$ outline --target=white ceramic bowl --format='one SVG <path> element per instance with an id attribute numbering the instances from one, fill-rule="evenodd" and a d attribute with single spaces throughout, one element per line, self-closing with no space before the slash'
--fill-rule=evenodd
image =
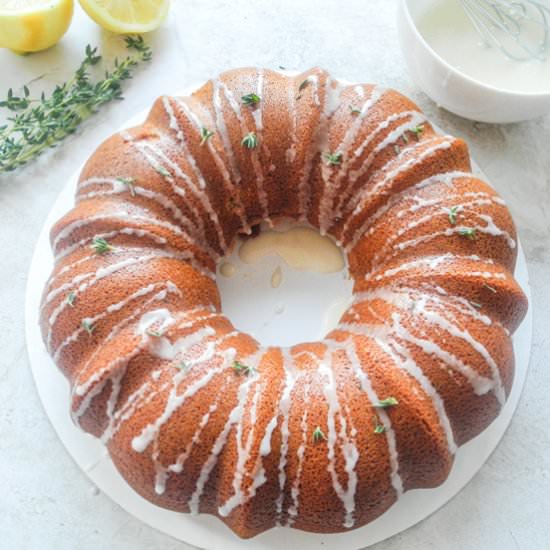
<path id="1" fill-rule="evenodd" d="M 439 105 L 456 114 L 472 120 L 491 123 L 506 123 L 517 122 L 537 117 L 550 112 L 550 93 L 524 93 L 512 92 L 496 88 L 467 76 L 452 66 L 434 51 L 419 32 L 416 23 L 438 0 L 400 0 L 398 11 L 398 30 L 402 50 L 412 77 L 416 84 Z"/>

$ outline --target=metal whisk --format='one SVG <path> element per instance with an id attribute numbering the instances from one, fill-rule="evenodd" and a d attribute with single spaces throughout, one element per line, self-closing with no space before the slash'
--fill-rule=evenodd
<path id="1" fill-rule="evenodd" d="M 469 18 L 486 45 L 497 47 L 509 58 L 519 61 L 537 60 L 542 61 L 546 60 L 550 44 L 550 6 L 543 0 L 525 0 L 521 1 L 507 0 L 459 0 Z"/>

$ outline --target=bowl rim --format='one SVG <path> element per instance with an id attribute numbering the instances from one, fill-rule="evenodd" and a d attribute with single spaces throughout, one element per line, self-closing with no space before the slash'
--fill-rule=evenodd
<path id="1" fill-rule="evenodd" d="M 550 89 L 546 92 L 519 92 L 496 87 L 476 79 L 461 71 L 452 65 L 439 54 L 432 47 L 427 41 L 419 30 L 414 18 L 409 9 L 409 0 L 401 0 L 402 9 L 409 25 L 413 31 L 416 37 L 430 53 L 434 57 L 445 67 L 471 84 L 478 86 L 490 92 L 510 96 L 517 98 L 530 98 L 545 99 L 550 98 Z"/>

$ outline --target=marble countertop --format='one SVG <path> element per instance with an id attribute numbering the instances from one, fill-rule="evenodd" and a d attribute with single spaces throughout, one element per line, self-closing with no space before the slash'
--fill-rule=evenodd
<path id="1" fill-rule="evenodd" d="M 129 116 L 149 106 L 156 96 L 199 82 L 227 68 L 248 65 L 302 69 L 319 64 L 344 79 L 376 82 L 396 88 L 413 98 L 442 129 L 467 140 L 479 164 L 507 202 L 516 221 L 526 253 L 532 289 L 535 327 L 529 374 L 518 410 L 501 444 L 475 478 L 450 503 L 422 523 L 373 548 L 377 550 L 475 549 L 486 550 L 549 549 L 548 519 L 550 515 L 550 229 L 550 116 L 522 124 L 495 126 L 472 123 L 440 110 L 410 81 L 399 50 L 395 24 L 396 0 L 281 0 L 277 2 L 234 0 L 176 0 L 163 30 L 151 36 L 155 59 L 128 84 L 123 103 L 105 108 L 62 146 L 21 171 L 0 177 L 0 249 L 4 251 L 0 277 L 0 547 L 12 550 L 123 550 L 169 550 L 191 548 L 143 525 L 95 489 L 66 453 L 44 413 L 34 387 L 25 350 L 23 308 L 27 273 L 34 244 L 48 211 L 68 178 L 99 142 L 113 132 Z M 101 32 L 78 8 L 70 32 L 54 50 L 22 58 L 0 50 L 0 94 L 10 86 L 17 88 L 38 77 L 31 87 L 38 92 L 64 80 L 79 62 L 86 42 L 99 46 L 107 61 L 123 50 L 120 39 Z"/>

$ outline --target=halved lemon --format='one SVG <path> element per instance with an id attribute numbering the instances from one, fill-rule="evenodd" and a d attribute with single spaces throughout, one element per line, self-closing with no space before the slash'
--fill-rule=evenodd
<path id="1" fill-rule="evenodd" d="M 169 0 L 80 0 L 81 6 L 94 21 L 104 28 L 116 33 L 123 33 L 128 34 L 149 32 L 159 27 L 167 15 L 169 8 Z"/>
<path id="2" fill-rule="evenodd" d="M 46 49 L 57 43 L 68 29 L 73 15 L 73 0 L 0 0 L 0 47 L 8 48 L 20 53 L 34 52 Z"/>

